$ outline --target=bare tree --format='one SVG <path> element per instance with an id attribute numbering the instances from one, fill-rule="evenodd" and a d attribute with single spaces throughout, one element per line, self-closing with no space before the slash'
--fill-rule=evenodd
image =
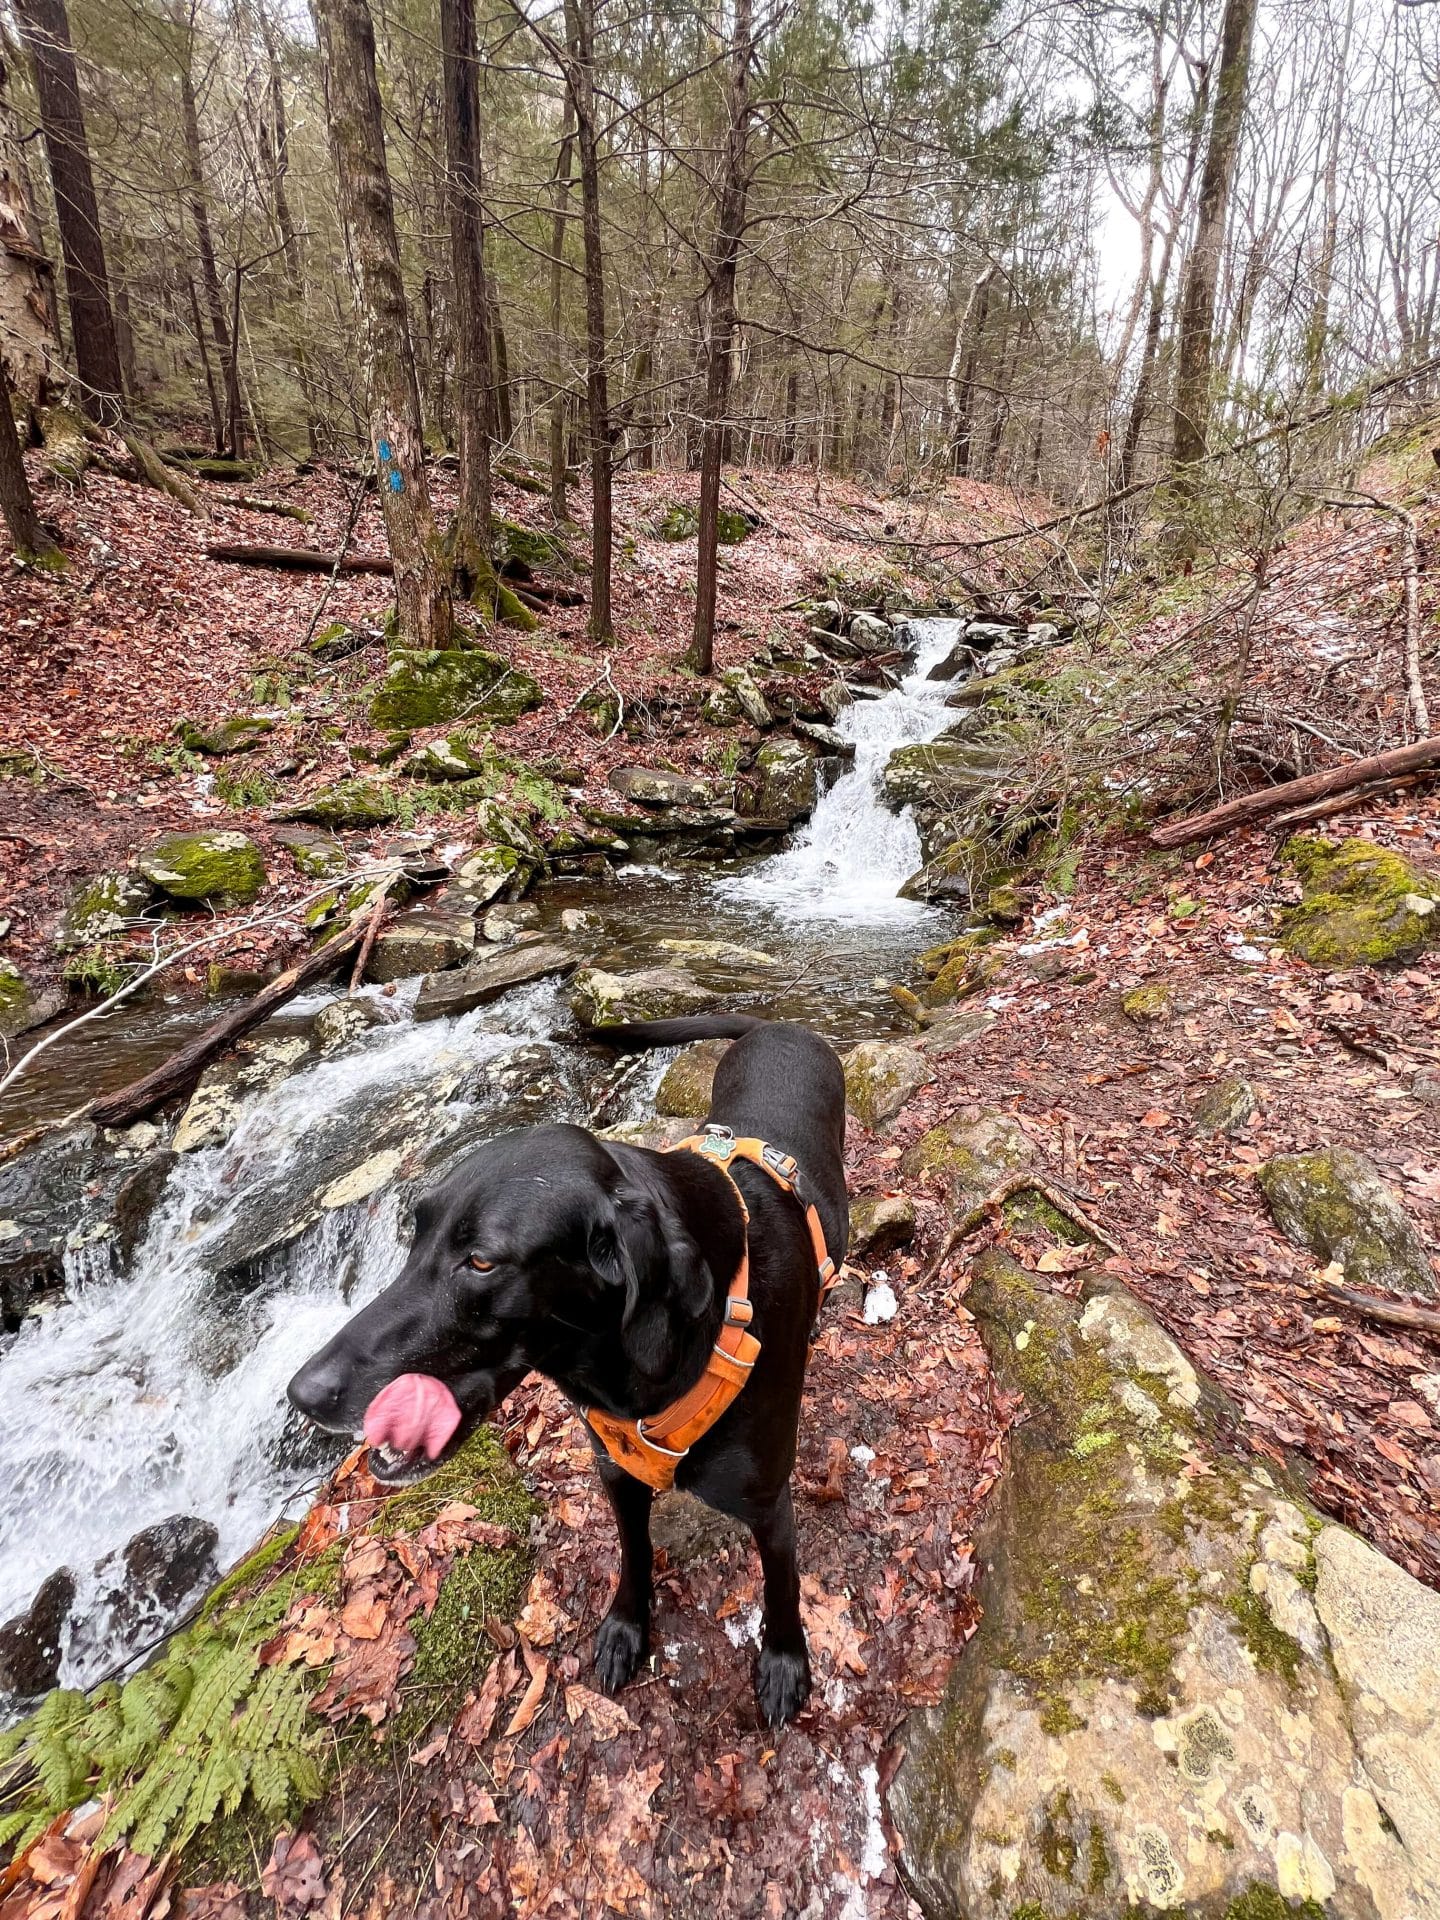
<path id="1" fill-rule="evenodd" d="M 495 575 L 489 549 L 492 511 L 491 444 L 491 375 L 487 320 L 489 309 L 483 255 L 480 165 L 480 116 L 474 0 L 440 0 L 440 17 L 444 91 L 448 206 L 456 338 L 455 384 L 459 450 L 457 505 L 449 539 L 456 586 L 465 595 L 487 591 L 493 608 Z"/>

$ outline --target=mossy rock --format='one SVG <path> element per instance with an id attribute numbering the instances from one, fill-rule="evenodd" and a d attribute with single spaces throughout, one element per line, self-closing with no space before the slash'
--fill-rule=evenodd
<path id="1" fill-rule="evenodd" d="M 1032 1155 L 1028 1140 L 1014 1119 L 1006 1113 L 968 1106 L 920 1136 L 900 1160 L 901 1171 L 914 1181 L 940 1177 L 949 1185 L 955 1205 L 962 1211 L 984 1199 L 994 1188 L 1029 1165 Z"/>
<path id="2" fill-rule="evenodd" d="M 62 951 L 70 951 L 94 945 L 123 931 L 129 923 L 140 917 L 155 898 L 155 888 L 139 874 L 125 871 L 100 875 L 87 882 L 78 890 L 64 916 L 57 937 L 57 947 Z"/>
<path id="3" fill-rule="evenodd" d="M 236 831 L 169 833 L 137 855 L 136 866 L 145 879 L 171 899 L 184 902 L 202 902 L 222 908 L 248 904 L 256 898 L 268 878 L 261 849 L 246 835 Z"/>
<path id="4" fill-rule="evenodd" d="M 397 651 L 392 654 L 385 678 L 370 700 L 369 714 L 376 727 L 406 729 L 439 726 L 464 719 L 495 723 L 511 721 L 542 704 L 543 692 L 534 677 L 498 654 L 478 648 L 435 651 Z"/>
<path id="5" fill-rule="evenodd" d="M 274 720 L 262 715 L 236 714 L 209 726 L 189 721 L 182 722 L 178 730 L 182 745 L 189 751 L 216 757 L 227 756 L 255 749 L 274 728 Z"/>
<path id="6" fill-rule="evenodd" d="M 1416 1228 L 1369 1158 L 1344 1147 L 1330 1147 L 1310 1153 L 1276 1156 L 1261 1167 L 1257 1177 L 1279 1228 L 1294 1244 L 1309 1249 L 1321 1263 L 1340 1263 L 1348 1284 L 1422 1296 L 1435 1296 L 1440 1289 Z"/>
<path id="7" fill-rule="evenodd" d="M 1317 837 L 1298 837 L 1285 844 L 1284 857 L 1299 874 L 1305 891 L 1300 905 L 1284 915 L 1280 937 L 1284 949 L 1318 967 L 1340 969 L 1354 966 L 1412 962 L 1440 938 L 1440 875 L 1419 866 L 1402 855 L 1357 838 L 1337 842 Z"/>
<path id="8" fill-rule="evenodd" d="M 597 968 L 586 968 L 577 974 L 570 995 L 570 1007 L 584 1026 L 597 1027 L 688 1016 L 709 1011 L 724 997 L 719 991 L 703 985 L 687 974 L 673 969 L 654 969 L 619 975 Z"/>
<path id="9" fill-rule="evenodd" d="M 512 562 L 537 570 L 559 568 L 568 570 L 573 568 L 573 558 L 564 540 L 556 533 L 529 529 L 507 519 L 497 517 L 492 521 L 493 551 L 497 567 Z"/>
<path id="10" fill-rule="evenodd" d="M 1203 1137 L 1218 1134 L 1235 1135 L 1244 1131 L 1259 1105 L 1258 1098 L 1252 1085 L 1241 1077 L 1224 1078 L 1203 1092 L 1195 1102 L 1192 1112 L 1196 1132 Z"/>
<path id="11" fill-rule="evenodd" d="M 696 537 L 699 527 L 699 516 L 697 508 L 677 502 L 671 506 L 662 517 L 658 525 L 657 531 L 660 538 L 670 542 L 679 542 Z"/>
<path id="12" fill-rule="evenodd" d="M 730 1042 L 718 1039 L 699 1041 L 684 1049 L 667 1069 L 656 1092 L 654 1103 L 657 1115 L 674 1118 L 701 1119 L 710 1111 L 714 1078 L 720 1061 L 728 1050 Z"/>
<path id="13" fill-rule="evenodd" d="M 892 1195 L 863 1195 L 851 1201 L 849 1257 L 852 1261 L 878 1260 L 912 1243 L 916 1229 L 915 1203 L 905 1194 Z"/>
<path id="14" fill-rule="evenodd" d="M 865 1128 L 873 1130 L 902 1112 L 915 1093 L 934 1077 L 934 1066 L 912 1047 L 897 1042 L 865 1041 L 842 1055 L 847 1109 Z"/>
<path id="15" fill-rule="evenodd" d="M 308 878 L 327 879 L 339 877 L 347 871 L 348 858 L 343 844 L 325 834 L 297 829 L 288 829 L 278 832 L 275 839 L 287 849 L 299 873 Z"/>
<path id="16" fill-rule="evenodd" d="M 0 1038 L 8 1039 L 25 1030 L 33 1017 L 34 999 L 30 985 L 19 969 L 9 960 L 0 958 Z"/>
<path id="17" fill-rule="evenodd" d="M 1321 1522 L 1296 1485 L 1244 1450 L 1240 1411 L 1203 1379 L 1140 1303 L 1108 1275 L 1086 1274 L 1071 1301 L 994 1248 L 975 1259 L 968 1297 L 1002 1390 L 1024 1394 L 1026 1418 L 1010 1432 L 1008 1464 L 973 1545 L 985 1617 L 953 1669 L 939 1707 L 912 1715 L 899 1736 L 905 1756 L 889 1793 L 904 1880 L 932 1920 L 1107 1920 L 1136 1911 L 1181 1911 L 1200 1920 L 1279 1920 L 1282 1914 L 1375 1920 L 1425 1911 L 1440 1844 L 1420 1750 L 1440 1754 L 1429 1636 L 1440 1627 L 1440 1600 L 1351 1534 Z M 1386 1752 L 1383 1813 L 1366 1763 Z M 1295 1765 L 1292 1738 L 1303 1727 L 1303 1762 Z M 1401 1627 L 1406 1605 L 1426 1618 Z"/>
<path id="18" fill-rule="evenodd" d="M 334 829 L 366 829 L 395 822 L 404 810 L 401 790 L 388 782 L 357 777 L 340 781 L 324 787 L 272 816 L 282 820 L 308 822 Z"/>
<path id="19" fill-rule="evenodd" d="M 754 529 L 750 519 L 744 512 L 721 508 L 717 514 L 717 540 L 720 545 L 737 545 L 742 543 Z"/>
<path id="20" fill-rule="evenodd" d="M 946 956 L 920 998 L 926 1007 L 939 1008 L 974 996 L 990 987 L 1003 971 L 1004 963 L 1000 955 L 968 936 L 963 936 L 942 950 Z M 927 957 L 922 955 L 922 965 Z"/>
<path id="21" fill-rule="evenodd" d="M 1120 1002 L 1125 1017 L 1139 1025 L 1156 1025 L 1168 1020 L 1174 1014 L 1176 997 L 1173 986 L 1163 981 L 1148 983 L 1125 994 Z"/>
<path id="22" fill-rule="evenodd" d="M 403 771 L 409 776 L 435 782 L 467 781 L 486 769 L 487 763 L 484 740 L 477 742 L 463 732 L 428 742 L 417 750 L 406 763 Z"/>
<path id="23" fill-rule="evenodd" d="M 743 666 L 724 669 L 720 677 L 723 689 L 727 691 L 738 708 L 741 716 L 751 725 L 762 731 L 768 730 L 774 723 L 774 715 L 750 673 Z"/>
<path id="24" fill-rule="evenodd" d="M 992 787 L 1000 776 L 1003 764 L 1000 756 L 992 750 L 944 739 L 897 748 L 889 757 L 882 776 L 882 791 L 887 802 L 894 807 L 916 804 L 941 809 L 949 808 Z"/>
<path id="25" fill-rule="evenodd" d="M 803 746 L 791 739 L 774 739 L 766 742 L 757 752 L 753 772 L 753 785 L 740 795 L 740 810 L 743 815 L 758 819 L 796 822 L 808 817 L 813 810 L 818 796 L 817 759 Z"/>

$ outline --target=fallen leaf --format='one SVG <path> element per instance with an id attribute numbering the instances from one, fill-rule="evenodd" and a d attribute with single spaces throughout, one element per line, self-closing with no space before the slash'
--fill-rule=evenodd
<path id="1" fill-rule="evenodd" d="M 513 1739 L 529 1727 L 539 1711 L 547 1685 L 549 1669 L 547 1662 L 534 1652 L 531 1646 L 522 1638 L 520 1644 L 525 1663 L 530 1675 L 530 1683 L 520 1703 L 505 1730 L 505 1739 Z"/>
<path id="2" fill-rule="evenodd" d="M 634 1730 L 635 1722 L 618 1702 L 581 1685 L 576 1684 L 565 1687 L 564 1700 L 566 1714 L 573 1726 L 583 1715 L 589 1722 L 598 1741 L 606 1741 L 627 1730 Z"/>

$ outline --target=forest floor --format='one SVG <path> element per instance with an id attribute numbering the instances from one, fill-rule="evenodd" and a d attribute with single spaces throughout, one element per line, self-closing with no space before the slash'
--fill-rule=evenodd
<path id="1" fill-rule="evenodd" d="M 939 1194 L 918 1186 L 916 1246 L 883 1264 L 900 1302 L 893 1321 L 866 1325 L 854 1289 L 843 1290 L 813 1353 L 795 1484 L 815 1691 L 810 1707 L 780 1734 L 757 1725 L 749 1680 L 759 1576 L 748 1542 L 680 1513 L 664 1535 L 651 1670 L 614 1703 L 591 1690 L 590 1648 L 614 1578 L 614 1543 L 583 1437 L 552 1388 L 531 1381 L 508 1403 L 502 1437 L 545 1507 L 532 1539 L 538 1568 L 518 1623 L 466 1705 L 328 1801 L 254 1875 L 188 1894 L 176 1909 L 193 1920 L 299 1915 L 735 1915 L 840 1920 L 917 1914 L 897 1878 L 882 1797 L 904 1713 L 939 1699 L 947 1667 L 979 1617 L 972 1534 L 1020 1406 L 998 1397 L 964 1299 L 969 1259 L 994 1237 L 1064 1290 L 1077 1260 L 1026 1229 L 987 1224 L 936 1267 L 946 1225 Z M 886 1131 L 850 1127 L 851 1191 L 898 1191 L 900 1154 L 931 1124 L 965 1105 L 1006 1110 L 1121 1251 L 1107 1261 L 1239 1406 L 1257 1450 L 1304 1460 L 1317 1502 L 1440 1587 L 1440 1339 L 1378 1328 L 1322 1298 L 1314 1261 L 1281 1238 L 1265 1209 L 1255 1170 L 1277 1151 L 1346 1144 L 1370 1155 L 1433 1251 L 1440 1246 L 1440 952 L 1402 968 L 1322 972 L 1284 954 L 1272 934 L 1294 892 L 1272 830 L 1168 855 L 1115 828 L 1083 843 L 1069 892 L 1038 897 L 1033 920 L 1004 939 L 985 1032 L 935 1063 L 935 1076 Z M 224 711 L 309 619 L 323 583 L 210 566 L 194 527 L 154 497 L 99 480 L 62 509 L 81 587 L 9 579 L 0 592 L 22 650 L 7 679 L 6 738 L 87 791 L 71 812 L 29 815 L 15 935 L 42 940 L 60 888 L 156 827 L 195 823 L 194 770 L 156 765 L 175 715 Z M 1394 524 L 1360 513 L 1320 515 L 1295 532 L 1273 570 L 1253 635 L 1252 686 L 1267 710 L 1264 733 L 1313 765 L 1396 742 L 1404 713 Z M 721 663 L 746 656 L 787 603 L 832 574 L 871 579 L 900 510 L 827 480 L 746 476 L 743 488 L 775 524 L 725 556 Z M 630 476 L 621 487 L 635 548 L 621 563 L 615 681 L 641 699 L 670 673 L 686 627 L 692 553 L 634 532 L 689 486 L 682 476 Z M 578 609 L 514 644 L 554 697 L 513 731 L 512 752 L 574 755 L 577 729 L 566 708 L 594 676 Z M 1316 830 L 1369 837 L 1440 866 L 1440 800 L 1422 786 L 1343 815 Z M 320 774 L 342 771 L 344 740 L 324 738 L 353 696 L 343 673 L 306 690 L 281 750 Z M 1130 644 L 1157 654 L 1227 596 L 1225 580 L 1169 587 Z M 1238 1135 L 1201 1137 L 1190 1109 L 1214 1082 L 1239 1076 L 1256 1090 L 1257 1112 Z M 975 492 L 930 511 L 947 535 L 1003 530 L 1015 504 Z M 679 718 L 645 753 L 703 766 L 709 730 Z M 345 502 L 333 483 L 303 482 L 318 545 L 337 536 Z M 344 580 L 324 616 L 377 617 L 385 583 Z M 1135 986 L 1168 988 L 1165 1017 L 1138 1025 L 1119 1005 Z M 638 752 L 587 745 L 598 793 L 607 766 Z M 1421 529 L 1433 552 L 1440 516 L 1429 508 Z M 1427 635 L 1440 608 L 1425 580 Z M 930 596 L 933 578 L 894 584 Z"/>

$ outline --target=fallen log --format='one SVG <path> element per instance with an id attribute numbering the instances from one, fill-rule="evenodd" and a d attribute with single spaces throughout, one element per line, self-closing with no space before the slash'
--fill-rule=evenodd
<path id="1" fill-rule="evenodd" d="M 1271 824 L 1276 827 L 1298 825 L 1315 819 L 1327 817 L 1364 805 L 1376 798 L 1418 785 L 1423 775 L 1413 774 L 1368 783 L 1343 793 L 1288 810 L 1273 817 Z"/>
<path id="2" fill-rule="evenodd" d="M 1214 835 L 1227 833 L 1275 814 L 1364 785 L 1440 766 L 1440 735 L 1428 738 L 1244 796 L 1204 813 L 1167 822 L 1152 830 L 1149 843 L 1160 848 L 1174 848 Z"/>
<path id="3" fill-rule="evenodd" d="M 1324 1283 L 1321 1290 L 1326 1299 L 1349 1307 L 1364 1317 L 1383 1325 L 1440 1336 L 1440 1310 L 1391 1300 L 1385 1300 L 1333 1283 Z"/>
<path id="4" fill-rule="evenodd" d="M 99 1126 L 121 1128 L 143 1118 L 170 1097 L 190 1092 L 206 1066 L 311 983 L 337 971 L 379 925 L 378 917 L 392 882 L 387 882 L 379 900 L 367 899 L 337 935 L 293 965 L 251 998 L 241 1003 L 139 1080 L 94 1101 L 88 1117 Z"/>
<path id="5" fill-rule="evenodd" d="M 302 547 L 256 545 L 241 543 L 213 543 L 206 546 L 206 557 L 229 564 L 263 566 L 292 571 L 327 573 L 333 572 L 390 575 L 394 569 L 390 556 L 358 554 L 335 554 Z"/>

